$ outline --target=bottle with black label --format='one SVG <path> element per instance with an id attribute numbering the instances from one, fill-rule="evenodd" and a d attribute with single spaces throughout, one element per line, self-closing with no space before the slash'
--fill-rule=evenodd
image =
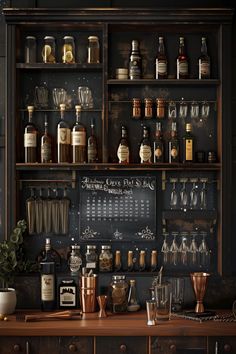
<path id="1" fill-rule="evenodd" d="M 65 309 L 73 309 L 77 307 L 77 297 L 78 299 L 77 292 L 77 287 L 75 281 L 72 279 L 68 279 L 70 280 L 62 280 L 59 286 L 59 307 Z"/>
<path id="2" fill-rule="evenodd" d="M 32 119 L 34 108 L 34 106 L 29 106 L 27 107 L 28 113 L 28 122 L 26 126 L 25 125 L 24 136 L 24 143 L 25 159 L 25 163 L 33 163 L 37 162 L 37 146 L 38 132 L 33 122 L 32 123 Z"/>
<path id="3" fill-rule="evenodd" d="M 80 122 L 81 112 L 81 108 L 80 104 L 75 106 L 76 114 L 76 120 L 75 124 L 72 129 L 71 135 L 72 155 L 72 162 L 75 163 L 85 163 L 87 159 L 86 158 L 86 152 L 87 154 L 86 147 L 86 130 L 84 125 Z"/>
<path id="4" fill-rule="evenodd" d="M 90 136 L 88 137 L 87 152 L 87 157 L 88 163 L 94 163 L 98 162 L 98 152 L 97 139 L 95 135 L 94 126 L 93 120 L 90 125 L 91 129 Z"/>
<path id="5" fill-rule="evenodd" d="M 65 104 L 60 104 L 60 113 L 61 119 L 59 122 L 57 126 L 57 157 L 58 163 L 66 163 L 70 162 L 70 158 L 71 138 L 71 131 L 67 123 L 64 119 L 65 111 Z"/>
<path id="6" fill-rule="evenodd" d="M 129 78 L 132 80 L 141 79 L 142 73 L 142 59 L 140 53 L 139 46 L 139 42 L 136 40 L 132 40 L 132 48 L 130 57 L 129 62 Z"/>
<path id="7" fill-rule="evenodd" d="M 143 126 L 143 137 L 140 144 L 139 155 L 140 159 L 140 163 L 151 163 L 152 153 L 151 144 L 149 138 L 149 132 L 147 127 L 145 126 Z"/>
<path id="8" fill-rule="evenodd" d="M 171 133 L 171 137 L 168 144 L 168 162 L 171 163 L 179 162 L 179 141 L 177 135 L 177 133 L 176 122 L 172 122 Z"/>
<path id="9" fill-rule="evenodd" d="M 153 148 L 154 146 L 154 163 L 163 162 L 164 160 L 164 146 L 162 138 L 161 123 L 162 122 L 157 122 L 156 125 L 156 130 L 154 143 Z"/>
<path id="10" fill-rule="evenodd" d="M 183 162 L 193 162 L 194 160 L 194 137 L 192 134 L 192 125 L 189 123 L 187 123 L 186 126 L 186 132 L 184 136 L 183 137 Z"/>
<path id="11" fill-rule="evenodd" d="M 130 155 L 130 151 L 129 147 L 127 130 L 125 126 L 122 126 L 121 129 L 121 138 L 118 147 L 117 152 L 117 156 L 120 164 L 127 164 L 131 161 L 129 161 Z"/>
<path id="12" fill-rule="evenodd" d="M 179 39 L 179 54 L 177 58 L 177 79 L 187 79 L 189 75 L 188 58 L 186 54 L 184 39 L 185 38 L 181 37 Z"/>
<path id="13" fill-rule="evenodd" d="M 48 132 L 48 121 L 46 113 L 45 115 L 45 120 L 44 124 L 45 130 L 44 128 L 44 133 L 41 138 L 41 163 L 51 163 L 52 161 L 52 139 Z"/>
<path id="14" fill-rule="evenodd" d="M 206 39 L 205 37 L 202 37 L 201 52 L 201 54 L 198 60 L 199 70 L 199 79 L 209 79 L 210 77 L 210 58 L 208 54 L 207 48 Z"/>
<path id="15" fill-rule="evenodd" d="M 167 77 L 167 60 L 165 48 L 163 37 L 159 37 L 158 51 L 156 61 L 156 79 L 166 79 Z"/>

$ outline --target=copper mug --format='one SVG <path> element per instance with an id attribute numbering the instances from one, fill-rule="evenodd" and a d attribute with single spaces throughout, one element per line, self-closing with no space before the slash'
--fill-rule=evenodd
<path id="1" fill-rule="evenodd" d="M 200 313 L 204 312 L 204 309 L 203 300 L 206 290 L 208 279 L 210 275 L 209 273 L 199 272 L 195 272 L 190 274 L 192 284 L 195 294 L 197 302 L 196 306 L 195 307 L 195 311 L 196 313 Z"/>
<path id="2" fill-rule="evenodd" d="M 82 312 L 84 313 L 88 313 L 95 312 L 97 303 L 96 299 L 97 285 L 97 274 L 93 274 L 92 276 L 82 276 L 81 279 L 81 304 Z"/>

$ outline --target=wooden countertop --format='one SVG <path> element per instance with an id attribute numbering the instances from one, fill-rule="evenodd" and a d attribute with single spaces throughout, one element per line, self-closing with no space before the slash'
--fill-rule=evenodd
<path id="1" fill-rule="evenodd" d="M 170 321 L 160 322 L 155 326 L 147 326 L 146 311 L 139 311 L 141 312 L 117 315 L 111 314 L 105 319 L 99 319 L 96 313 L 83 315 L 83 319 L 79 320 L 63 320 L 27 322 L 16 320 L 16 315 L 12 315 L 8 317 L 8 321 L 0 321 L 0 336 L 236 336 L 236 322 L 232 323 L 207 321 L 201 323 L 196 321 L 176 318 L 171 319 Z M 30 313 L 40 313 L 31 311 Z"/>

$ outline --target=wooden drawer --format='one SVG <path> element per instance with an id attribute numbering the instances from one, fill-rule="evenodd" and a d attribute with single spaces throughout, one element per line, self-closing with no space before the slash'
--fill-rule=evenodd
<path id="1" fill-rule="evenodd" d="M 130 354 L 148 354 L 148 337 L 97 337 L 96 340 L 96 354 L 119 354 L 123 353 Z"/>
<path id="2" fill-rule="evenodd" d="M 59 340 L 59 349 L 58 353 L 63 354 L 67 354 L 75 352 L 75 353 L 82 354 L 93 354 L 94 352 L 93 347 L 94 349 L 93 338 L 94 337 L 79 337 L 75 336 L 73 337 L 60 337 Z"/>
<path id="3" fill-rule="evenodd" d="M 151 354 L 170 354 L 174 353 L 177 354 L 207 354 L 207 337 L 151 337 Z"/>
<path id="4" fill-rule="evenodd" d="M 218 347 L 218 352 L 219 354 L 228 353 L 235 354 L 236 352 L 236 337 L 230 337 L 224 336 L 226 337 L 208 337 L 208 353 L 211 354 L 216 352 L 216 342 Z"/>

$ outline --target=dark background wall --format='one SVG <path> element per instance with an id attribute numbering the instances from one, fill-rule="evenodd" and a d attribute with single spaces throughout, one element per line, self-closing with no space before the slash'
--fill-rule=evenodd
<path id="1" fill-rule="evenodd" d="M 4 7 L 27 8 L 32 8 L 37 7 L 42 8 L 51 7 L 72 7 L 130 7 L 149 7 L 153 8 L 158 7 L 235 7 L 235 0 L 182 0 L 178 2 L 175 0 L 114 0 L 58 0 L 0 0 L 0 12 Z M 4 207 L 3 203 L 4 199 L 4 149 L 5 145 L 4 140 L 4 102 L 5 98 L 4 94 L 5 74 L 5 41 L 4 20 L 3 16 L 0 16 L 0 240 L 4 238 Z M 232 65 L 232 136 L 228 138 L 232 143 L 233 156 L 232 167 L 232 181 L 236 178 L 236 155 L 236 123 L 234 115 L 236 111 L 236 65 Z M 236 185 L 234 182 L 230 200 L 228 202 L 231 206 L 232 213 L 231 217 L 232 223 L 231 228 L 232 230 L 231 241 L 232 250 L 236 250 Z M 234 17 L 232 41 L 232 63 L 236 63 L 236 21 Z M 233 262 L 234 252 L 232 252 L 232 267 L 233 275 L 236 275 L 236 262 Z"/>

